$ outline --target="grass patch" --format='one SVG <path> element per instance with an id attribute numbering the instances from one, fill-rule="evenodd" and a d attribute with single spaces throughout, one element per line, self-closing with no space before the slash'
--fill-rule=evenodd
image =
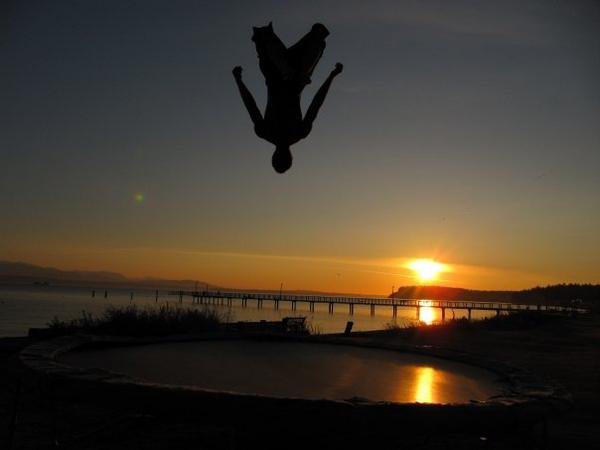
<path id="1" fill-rule="evenodd" d="M 564 325 L 566 317 L 562 315 L 550 313 L 529 311 L 520 311 L 487 318 L 469 321 L 467 318 L 451 319 L 444 322 L 439 322 L 431 325 L 427 325 L 422 323 L 417 324 L 399 325 L 395 323 L 389 323 L 385 325 L 385 331 L 389 333 L 409 338 L 421 333 L 428 333 L 432 334 L 456 331 L 464 331 L 468 332 L 473 330 L 506 331 L 529 330 L 539 328 L 546 328 L 558 333 L 566 331 Z"/>
<path id="2" fill-rule="evenodd" d="M 215 330 L 219 329 L 225 318 L 214 310 L 207 308 L 203 309 L 176 307 L 165 305 L 155 308 L 140 308 L 135 305 L 124 307 L 109 306 L 100 317 L 95 317 L 86 311 L 82 311 L 82 317 L 66 321 L 60 320 L 56 316 L 47 326 L 56 334 L 66 334 L 81 333 L 126 336 L 163 336 L 175 334 L 184 334 Z"/>
<path id="3" fill-rule="evenodd" d="M 562 327 L 566 317 L 564 315 L 548 312 L 521 311 L 512 313 L 500 315 L 473 322 L 471 323 L 480 328 L 491 330 L 525 330 L 543 327 L 552 327 L 558 330 Z"/>
<path id="4" fill-rule="evenodd" d="M 406 324 L 400 325 L 394 322 L 384 324 L 384 331 L 385 331 L 391 334 L 409 334 L 413 333 L 420 326 L 416 324 Z"/>

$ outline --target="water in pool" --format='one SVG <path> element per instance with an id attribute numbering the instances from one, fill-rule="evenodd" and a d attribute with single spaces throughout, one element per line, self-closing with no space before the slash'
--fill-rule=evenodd
<path id="1" fill-rule="evenodd" d="M 500 392 L 501 387 L 494 374 L 471 366 L 431 357 L 407 353 L 342 345 L 308 343 L 264 342 L 240 340 L 223 340 L 153 345 L 73 352 L 63 356 L 62 361 L 75 367 L 102 368 L 155 382 L 180 385 L 189 385 L 201 388 L 242 393 L 251 393 L 271 396 L 316 399 L 346 399 L 357 397 L 380 401 L 432 403 L 452 403 L 482 400 Z"/>

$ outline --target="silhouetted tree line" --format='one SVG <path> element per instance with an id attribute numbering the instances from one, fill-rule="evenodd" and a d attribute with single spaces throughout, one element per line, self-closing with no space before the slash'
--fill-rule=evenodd
<path id="1" fill-rule="evenodd" d="M 565 304 L 582 303 L 590 306 L 595 304 L 597 306 L 600 302 L 600 285 L 588 284 L 560 284 L 543 287 L 535 287 L 530 289 L 518 291 L 513 293 L 513 297 L 514 301 L 534 302 Z"/>
<path id="2" fill-rule="evenodd" d="M 486 301 L 509 302 L 531 304 L 537 304 L 574 305 L 579 304 L 596 309 L 600 308 L 600 285 L 594 284 L 559 284 L 539 287 L 517 291 L 498 291 L 472 290 L 460 288 L 437 286 L 409 286 L 401 287 L 391 295 L 396 298 L 419 299 L 431 299 L 455 301 Z"/>

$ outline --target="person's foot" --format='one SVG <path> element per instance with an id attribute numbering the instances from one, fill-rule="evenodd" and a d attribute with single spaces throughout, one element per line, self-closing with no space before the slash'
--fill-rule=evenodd
<path id="1" fill-rule="evenodd" d="M 343 64 L 339 63 L 336 63 L 335 67 L 331 74 L 334 76 L 336 76 L 342 72 L 343 70 Z"/>
<path id="2" fill-rule="evenodd" d="M 312 31 L 316 33 L 324 39 L 325 38 L 331 33 L 329 31 L 323 24 L 319 23 L 315 23 L 312 27 L 311 31 Z"/>

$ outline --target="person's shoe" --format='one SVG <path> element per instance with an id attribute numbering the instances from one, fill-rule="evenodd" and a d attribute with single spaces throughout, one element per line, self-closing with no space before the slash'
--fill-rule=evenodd
<path id="1" fill-rule="evenodd" d="M 327 37 L 330 33 L 329 31 L 323 24 L 319 23 L 315 23 L 312 27 L 311 31 L 315 33 L 316 33 L 323 38 Z"/>

